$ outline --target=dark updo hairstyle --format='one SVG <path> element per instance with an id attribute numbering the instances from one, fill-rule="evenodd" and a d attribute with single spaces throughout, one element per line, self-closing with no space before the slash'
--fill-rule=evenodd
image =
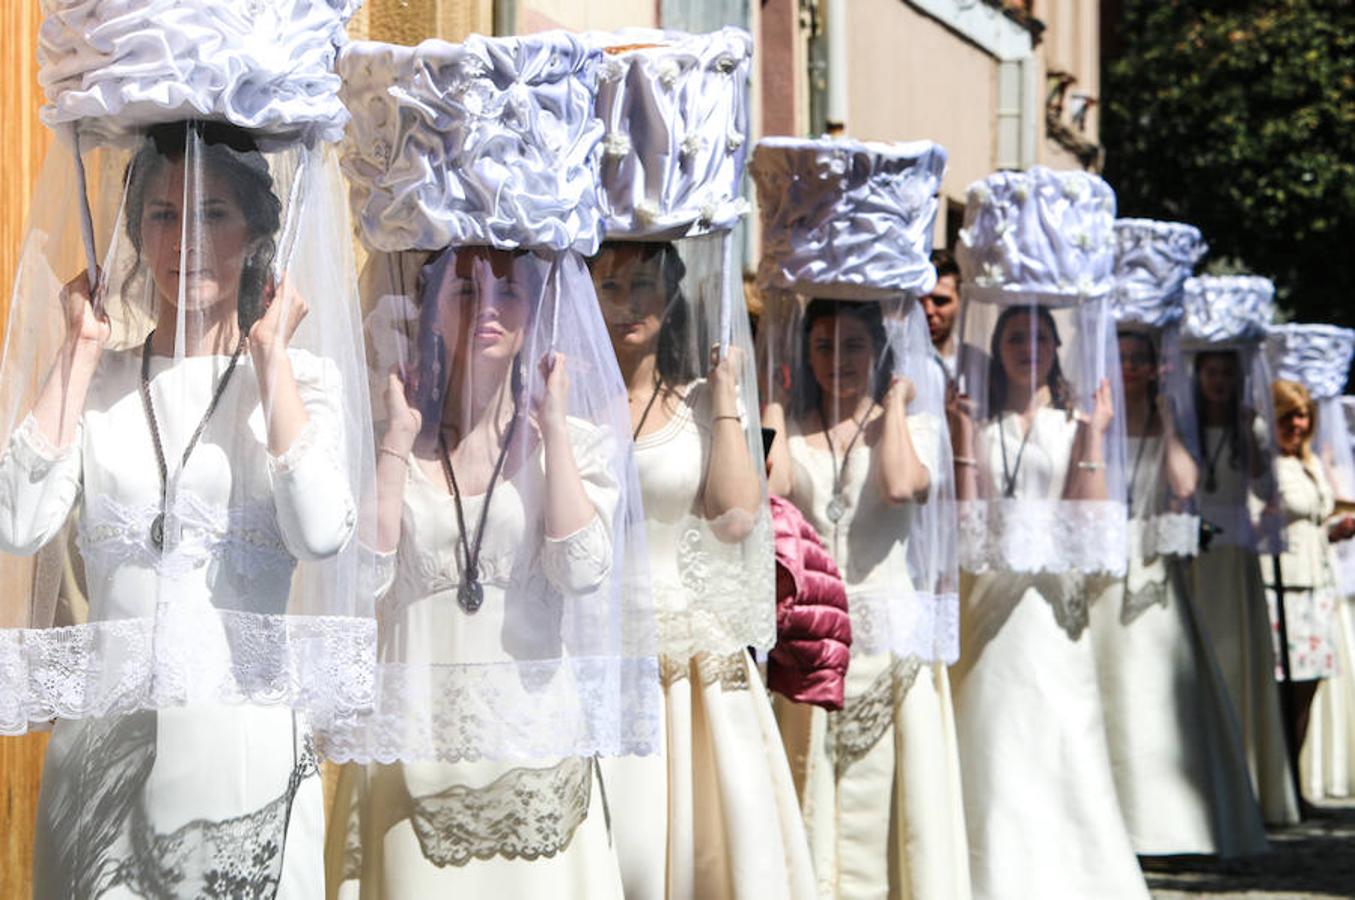
<path id="1" fill-rule="evenodd" d="M 1007 398 L 1008 378 L 1000 358 L 1000 347 L 1002 338 L 1009 323 L 1019 316 L 1035 317 L 1040 325 L 1047 325 L 1055 343 L 1055 352 L 1052 364 L 1044 386 L 1050 390 L 1052 408 L 1065 411 L 1070 411 L 1071 395 L 1070 387 L 1062 371 L 1057 349 L 1062 343 L 1055 320 L 1048 308 L 1040 305 L 1016 305 L 1006 307 L 997 318 L 990 343 L 990 354 L 987 415 L 991 417 L 998 416 L 1004 410 Z"/>
<path id="2" fill-rule="evenodd" d="M 649 265 L 657 261 L 665 305 L 656 348 L 656 368 L 661 382 L 671 389 L 691 383 L 698 375 L 694 355 L 689 348 L 693 326 L 683 287 L 687 272 L 686 265 L 672 242 L 648 242 L 615 240 L 603 242 L 602 251 L 620 252 L 629 249 L 636 254 L 640 264 Z M 602 252 L 588 260 L 590 272 L 594 270 Z"/>
<path id="3" fill-rule="evenodd" d="M 889 378 L 880 376 L 894 371 L 894 353 L 889 346 L 880 303 L 872 301 L 855 301 L 819 298 L 810 301 L 805 310 L 801 331 L 801 346 L 800 381 L 804 387 L 794 393 L 792 400 L 793 413 L 799 418 L 819 408 L 822 398 L 822 390 L 813 372 L 810 362 L 810 334 L 813 327 L 820 320 L 845 316 L 853 318 L 864 326 L 875 348 L 875 363 L 872 374 L 873 380 L 872 399 L 877 403 L 882 401 L 889 384 Z"/>
<path id="4" fill-rule="evenodd" d="M 220 175 L 229 186 L 245 219 L 251 243 L 242 266 L 237 295 L 238 318 L 244 331 L 262 312 L 263 294 L 276 250 L 274 238 L 281 225 L 282 203 L 276 195 L 268 164 L 248 132 L 228 123 L 196 121 L 164 122 L 149 128 L 144 142 L 129 164 L 125 174 L 127 235 L 137 253 L 136 266 L 142 264 L 141 224 L 148 186 L 168 165 L 184 161 L 190 140 L 195 144 L 196 161 L 207 171 Z"/>
<path id="5" fill-rule="evenodd" d="M 1205 402 L 1200 385 L 1199 370 L 1202 364 L 1212 359 L 1226 361 L 1233 369 L 1237 387 L 1234 391 L 1228 406 L 1226 431 L 1229 451 L 1228 462 L 1234 470 L 1240 469 L 1242 464 L 1243 447 L 1241 423 L 1241 392 L 1243 375 L 1240 356 L 1234 349 L 1204 350 L 1195 355 L 1192 373 L 1192 379 L 1198 430 L 1202 447 L 1205 443 Z"/>
<path id="6" fill-rule="evenodd" d="M 434 254 L 419 271 L 415 296 L 418 313 L 418 332 L 416 338 L 416 364 L 418 369 L 412 402 L 422 415 L 422 429 L 418 439 L 423 446 L 435 446 L 442 423 L 442 412 L 449 386 L 448 379 L 453 356 L 449 351 L 446 340 L 439 330 L 440 310 L 437 297 L 447 280 L 455 276 L 456 261 L 460 255 L 477 251 L 490 251 L 489 247 L 448 247 Z M 533 277 L 537 270 L 531 266 L 517 266 L 516 261 L 530 252 L 525 250 L 509 251 L 515 262 L 514 269 L 515 277 L 529 277 L 522 289 L 529 302 L 529 315 L 525 330 L 529 332 L 536 321 L 543 285 Z M 511 363 L 510 388 L 515 416 L 521 414 L 526 386 L 526 375 L 521 351 Z"/>

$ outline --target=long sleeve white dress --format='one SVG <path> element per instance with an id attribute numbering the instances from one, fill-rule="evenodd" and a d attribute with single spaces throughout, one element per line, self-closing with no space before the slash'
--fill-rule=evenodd
<path id="1" fill-rule="evenodd" d="M 993 571 L 961 574 L 961 657 L 952 670 L 974 896 L 988 900 L 1080 900 L 1084 898 L 1145 898 L 1149 895 L 1117 801 L 1091 638 L 1087 635 L 1089 595 L 1097 589 L 1096 578 L 1071 572 L 1022 573 Z M 1015 497 L 1058 497 L 1068 474 L 1077 423 L 1067 412 L 1044 406 L 1034 416 L 1020 465 L 1013 474 Z M 1009 448 L 1021 446 L 1024 433 L 1018 415 L 1008 412 L 982 425 L 976 446 L 988 448 L 988 457 L 976 460 L 981 472 L 1003 472 L 999 427 Z"/>
<path id="2" fill-rule="evenodd" d="M 813 872 L 790 772 L 764 684 L 746 649 L 719 654 L 702 651 L 683 659 L 661 658 L 665 736 L 663 756 L 611 758 L 601 764 L 611 791 L 613 821 L 623 863 L 627 899 L 812 898 Z M 743 583 L 770 590 L 769 579 L 740 571 L 745 556 L 723 548 L 702 515 L 701 503 L 711 450 L 711 403 L 708 382 L 696 381 L 687 388 L 666 425 L 636 440 L 635 455 L 646 523 L 645 533 L 660 633 L 668 647 L 729 646 L 728 635 L 756 633 L 772 598 L 746 595 L 744 604 L 705 605 L 700 598 L 712 591 L 746 592 Z M 766 565 L 771 568 L 771 534 L 765 533 Z"/>
<path id="3" fill-rule="evenodd" d="M 1223 529 L 1210 546 L 1193 561 L 1191 589 L 1240 722 L 1244 748 L 1254 788 L 1267 824 L 1296 823 L 1300 814 L 1291 779 L 1279 695 L 1274 682 L 1275 658 L 1260 561 L 1254 546 L 1250 504 L 1251 481 L 1243 463 L 1234 463 L 1226 446 L 1214 466 L 1215 489 L 1211 491 L 1207 479 L 1200 496 L 1202 518 Z M 1223 428 L 1208 427 L 1202 431 L 1206 453 L 1229 440 Z"/>
<path id="4" fill-rule="evenodd" d="M 868 655 L 853 651 L 846 679 L 844 710 L 835 713 L 777 698 L 777 713 L 809 834 L 820 898 L 966 898 L 970 891 L 957 743 L 947 670 L 943 664 L 890 654 Z M 845 578 L 855 645 L 868 644 L 875 603 L 923 603 L 899 577 L 907 575 L 908 534 L 915 511 L 910 504 L 890 505 L 880 494 L 873 447 L 862 439 L 841 462 L 844 515 L 834 524 L 826 509 L 833 498 L 834 458 L 826 448 L 811 446 L 792 421 L 789 442 L 793 481 L 790 499 L 817 530 Z M 935 472 L 942 423 L 931 415 L 911 415 L 906 419 L 913 445 L 927 470 Z M 933 609 L 913 609 L 920 632 L 934 628 Z"/>
<path id="5" fill-rule="evenodd" d="M 273 670 L 263 649 L 288 604 L 297 559 L 318 559 L 340 551 L 355 530 L 356 508 L 337 457 L 339 422 L 334 375 L 318 357 L 293 349 L 290 360 L 311 423 L 282 457 L 269 456 L 256 376 L 246 354 L 185 468 L 178 473 L 167 527 L 177 535 L 160 554 L 149 541 L 161 495 L 151 435 L 139 392 L 140 351 L 104 352 L 72 445 L 58 449 L 47 444 L 31 418 L 15 431 L 0 463 L 0 544 L 7 552 L 32 553 L 54 538 L 78 503 L 77 544 L 83 564 L 92 625 L 68 648 L 73 677 L 54 691 L 87 718 L 57 720 L 46 756 L 36 835 L 35 897 L 315 897 L 322 889 L 322 791 L 305 718 L 286 707 L 238 701 L 288 673 Z M 166 458 L 176 463 L 228 364 L 225 356 L 151 359 L 150 390 Z M 129 696 L 140 696 L 173 708 L 127 711 Z M 110 666 L 89 668 L 95 648 Z"/>
<path id="6" fill-rule="evenodd" d="M 620 873 L 608 819 L 606 788 L 593 758 L 502 761 L 461 758 L 452 763 L 439 760 L 344 765 L 331 813 L 332 826 L 325 857 L 331 898 L 521 897 L 621 898 Z M 568 678 L 567 670 L 541 671 L 529 666 L 533 657 L 557 660 L 560 648 L 508 645 L 503 638 L 515 617 L 556 615 L 550 608 L 529 608 L 510 599 L 542 596 L 513 588 L 535 581 L 548 581 L 560 603 L 574 602 L 606 578 L 612 566 L 611 522 L 618 490 L 608 467 L 612 438 L 606 430 L 570 418 L 570 439 L 580 478 L 597 514 L 579 531 L 558 541 L 545 536 L 543 513 L 526 499 L 544 497 L 545 468 L 539 440 L 515 471 L 506 471 L 492 495 L 478 564 L 485 598 L 479 611 L 468 614 L 456 600 L 463 565 L 455 502 L 445 485 L 433 483 L 412 457 L 408 461 L 399 547 L 382 559 L 389 572 L 379 605 L 379 718 L 367 730 L 400 746 L 429 745 L 437 756 L 458 749 L 440 745 L 444 717 L 456 719 L 459 701 L 439 674 L 440 664 L 463 673 L 474 664 L 521 663 L 524 680 Z M 462 496 L 467 523 L 478 522 L 486 496 Z M 518 705 L 537 692 L 550 701 L 541 683 L 521 684 Z M 409 709 L 431 710 L 431 717 L 401 713 L 403 697 Z M 457 732 L 454 720 L 444 731 Z"/>

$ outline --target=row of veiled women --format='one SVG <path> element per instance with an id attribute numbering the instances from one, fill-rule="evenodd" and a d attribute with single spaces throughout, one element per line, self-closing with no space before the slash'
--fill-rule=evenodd
<path id="1" fill-rule="evenodd" d="M 937 145 L 765 139 L 751 155 L 761 221 L 756 343 L 740 278 L 751 41 L 744 32 L 538 36 L 400 46 L 342 41 L 347 5 L 298 0 L 224 12 L 224 2 L 163 3 L 95 13 L 55 4 L 43 29 L 44 118 L 61 136 L 38 186 L 7 325 L 0 409 L 0 734 L 50 725 L 33 871 L 39 897 L 1145 897 L 1135 854 L 1262 852 L 1263 823 L 1296 817 L 1262 571 L 1288 612 L 1284 674 L 1298 686 L 1336 673 L 1349 636 L 1323 529 L 1333 494 L 1302 427 L 1274 430 L 1264 353 L 1271 289 L 1259 279 L 1187 279 L 1205 246 L 1190 226 L 1114 220 L 1114 193 L 1095 175 L 1044 171 L 997 174 L 970 188 L 959 253 L 966 299 L 956 360 L 933 350 L 917 299 L 936 283 L 929 252 L 946 152 Z M 1351 341 L 1335 329 L 1280 329 L 1277 359 L 1325 403 L 1339 394 Z M 1308 771 L 1317 790 L 1341 790 L 1350 701 L 1326 691 Z M 787 610 L 841 582 L 849 621 L 824 604 L 792 642 Z M 1334 467 L 1350 448 L 1324 406 L 1318 445 Z M 752 654 L 776 646 L 780 627 L 773 702 Z M 318 760 L 341 763 L 326 811 Z M 1306 392 L 1282 422 L 1314 413 Z M 850 641 L 844 690 L 832 671 Z M 804 568 L 777 556 L 805 544 Z"/>

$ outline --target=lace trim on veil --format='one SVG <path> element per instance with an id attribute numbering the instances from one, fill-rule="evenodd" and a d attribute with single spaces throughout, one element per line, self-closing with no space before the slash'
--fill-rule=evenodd
<path id="1" fill-rule="evenodd" d="M 875 655 L 890 654 L 900 659 L 915 659 L 928 663 L 938 662 L 950 665 L 959 657 L 959 599 L 957 594 L 934 595 L 922 592 L 914 592 L 906 596 L 893 595 L 883 596 L 867 593 L 851 593 L 848 605 L 852 626 L 852 649 L 854 654 Z"/>
<path id="2" fill-rule="evenodd" d="M 372 712 L 316 730 L 321 755 L 334 762 L 453 762 L 483 759 L 517 760 L 602 755 L 645 755 L 655 752 L 661 711 L 659 662 L 653 658 L 584 657 L 536 661 L 526 660 L 478 664 L 380 663 L 377 667 L 376 699 Z"/>
<path id="3" fill-rule="evenodd" d="M 317 723 L 344 717 L 371 704 L 375 658 L 375 622 L 355 617 L 268 615 L 220 609 L 201 603 L 159 604 L 154 617 L 114 619 L 58 628 L 0 630 L 0 734 L 23 734 L 31 724 L 54 720 L 117 716 L 137 711 L 193 703 L 246 703 L 291 706 L 308 710 Z"/>
<path id="4" fill-rule="evenodd" d="M 960 568 L 976 574 L 991 572 L 1105 574 L 1121 577 L 1125 572 L 1128 543 L 1125 505 L 1121 502 L 1018 498 L 965 501 L 958 502 Z"/>

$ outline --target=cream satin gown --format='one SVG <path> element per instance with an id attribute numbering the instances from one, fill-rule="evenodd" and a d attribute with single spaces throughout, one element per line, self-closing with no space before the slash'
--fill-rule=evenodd
<path id="1" fill-rule="evenodd" d="M 814 895 L 809 852 L 788 766 L 764 683 L 746 651 L 741 648 L 722 653 L 701 652 L 689 660 L 661 659 L 665 730 L 662 756 L 603 760 L 627 900 L 719 900 L 723 898 L 777 898 L 807 900 Z M 699 501 L 710 455 L 710 400 L 706 383 L 698 381 L 685 393 L 665 426 L 636 440 L 635 455 L 646 520 L 646 541 L 661 633 L 693 646 L 727 644 L 724 633 L 754 633 L 774 602 L 770 532 L 766 534 L 768 577 L 751 581 L 767 595 L 730 598 L 727 604 L 704 602 L 698 611 L 690 608 L 690 592 L 705 584 L 739 581 L 738 574 L 714 571 L 731 560 L 701 547 L 711 536 L 700 518 Z M 721 621 L 707 621 L 713 607 L 721 609 Z"/>

